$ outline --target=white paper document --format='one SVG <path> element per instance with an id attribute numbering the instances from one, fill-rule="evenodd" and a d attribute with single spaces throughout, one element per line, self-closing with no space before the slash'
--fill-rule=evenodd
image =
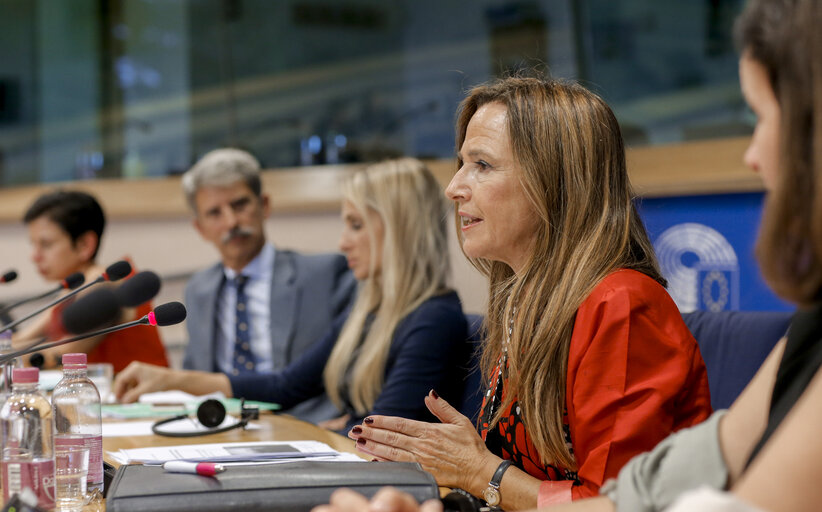
<path id="1" fill-rule="evenodd" d="M 122 464 L 139 462 L 145 464 L 159 464 L 172 460 L 220 462 L 225 463 L 262 463 L 291 462 L 304 459 L 319 460 L 340 460 L 363 461 L 360 457 L 353 454 L 338 452 L 323 442 L 305 441 L 273 442 L 254 442 L 184 445 L 121 450 L 117 452 L 108 452 L 111 457 Z"/>
<path id="2" fill-rule="evenodd" d="M 199 396 L 190 394 L 186 392 L 178 390 L 173 390 L 169 391 L 164 391 L 149 393 L 145 393 L 140 396 L 138 400 L 140 403 L 155 404 L 187 404 L 193 402 L 201 402 L 210 398 L 221 399 L 226 397 L 223 393 L 217 392 Z"/>
<path id="3" fill-rule="evenodd" d="M 152 428 L 155 422 L 154 420 L 146 421 L 104 422 L 102 425 L 102 434 L 104 438 L 111 437 L 148 436 L 153 435 Z M 209 429 L 192 418 L 186 418 L 175 422 L 171 422 L 160 427 L 163 431 L 168 432 L 180 433 L 201 432 L 206 433 Z M 226 416 L 222 424 L 216 428 L 222 428 L 236 423 L 240 420 L 233 416 Z M 258 430 L 262 427 L 258 424 L 250 421 L 245 427 L 245 430 Z"/>

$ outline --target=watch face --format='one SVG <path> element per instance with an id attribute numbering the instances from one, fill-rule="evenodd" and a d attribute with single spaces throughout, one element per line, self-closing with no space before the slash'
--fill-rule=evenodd
<path id="1" fill-rule="evenodd" d="M 487 487 L 483 492 L 483 497 L 486 502 L 489 506 L 497 506 L 500 501 L 500 494 L 498 490 L 492 487 Z"/>

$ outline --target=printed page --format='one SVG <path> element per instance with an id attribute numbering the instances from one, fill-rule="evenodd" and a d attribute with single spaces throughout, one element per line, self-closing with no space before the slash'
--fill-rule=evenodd
<path id="1" fill-rule="evenodd" d="M 170 460 L 222 462 L 290 461 L 308 458 L 317 458 L 337 460 L 352 460 L 324 443 L 305 440 L 307 441 L 273 442 L 258 442 L 182 445 L 123 450 L 108 453 L 122 464 L 137 462 L 148 464 L 160 464 Z"/>

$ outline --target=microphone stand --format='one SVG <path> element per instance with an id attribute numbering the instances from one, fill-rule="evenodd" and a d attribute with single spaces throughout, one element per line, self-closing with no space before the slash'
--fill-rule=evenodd
<path id="1" fill-rule="evenodd" d="M 0 314 L 6 313 L 19 306 L 26 304 L 30 302 L 37 301 L 45 298 L 63 289 L 63 285 L 47 292 L 42 293 L 36 296 L 26 298 L 14 303 L 8 305 L 0 309 Z"/>
<path id="2" fill-rule="evenodd" d="M 33 343 L 23 348 L 7 354 L 0 355 L 0 366 L 20 356 L 29 354 L 38 351 L 82 340 L 88 338 L 107 334 L 138 325 L 150 325 L 149 315 L 146 315 L 139 319 L 127 323 L 121 324 L 96 331 L 79 335 L 48 343 L 42 343 L 47 339 L 44 337 L 40 338 Z"/>
<path id="3" fill-rule="evenodd" d="M 82 291 L 93 285 L 106 281 L 105 277 L 101 276 L 96 279 L 77 288 L 62 296 L 56 300 L 37 310 L 27 315 L 0 328 L 0 332 L 2 331 L 9 330 L 23 322 L 43 312 L 47 309 L 52 307 L 65 301 Z"/>

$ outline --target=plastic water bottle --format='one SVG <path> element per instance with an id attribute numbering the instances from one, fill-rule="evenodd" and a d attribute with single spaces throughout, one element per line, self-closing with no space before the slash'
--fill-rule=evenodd
<path id="1" fill-rule="evenodd" d="M 62 358 L 63 370 L 63 377 L 55 387 L 52 393 L 52 406 L 54 410 L 55 426 L 55 434 L 54 443 L 57 448 L 73 445 L 86 446 L 89 450 L 87 489 L 89 493 L 96 489 L 103 491 L 103 465 L 102 442 L 101 403 L 99 391 L 87 375 L 87 356 L 83 353 L 64 354 Z"/>
<path id="2" fill-rule="evenodd" d="M 55 470 L 52 443 L 54 424 L 52 409 L 47 399 L 38 390 L 39 368 L 14 368 L 13 373 L 13 390 L 0 411 L 0 424 L 2 424 L 2 455 L 0 461 L 4 501 L 8 502 L 11 496 L 22 493 L 28 487 L 37 497 L 37 507 L 48 510 L 55 506 Z"/>

